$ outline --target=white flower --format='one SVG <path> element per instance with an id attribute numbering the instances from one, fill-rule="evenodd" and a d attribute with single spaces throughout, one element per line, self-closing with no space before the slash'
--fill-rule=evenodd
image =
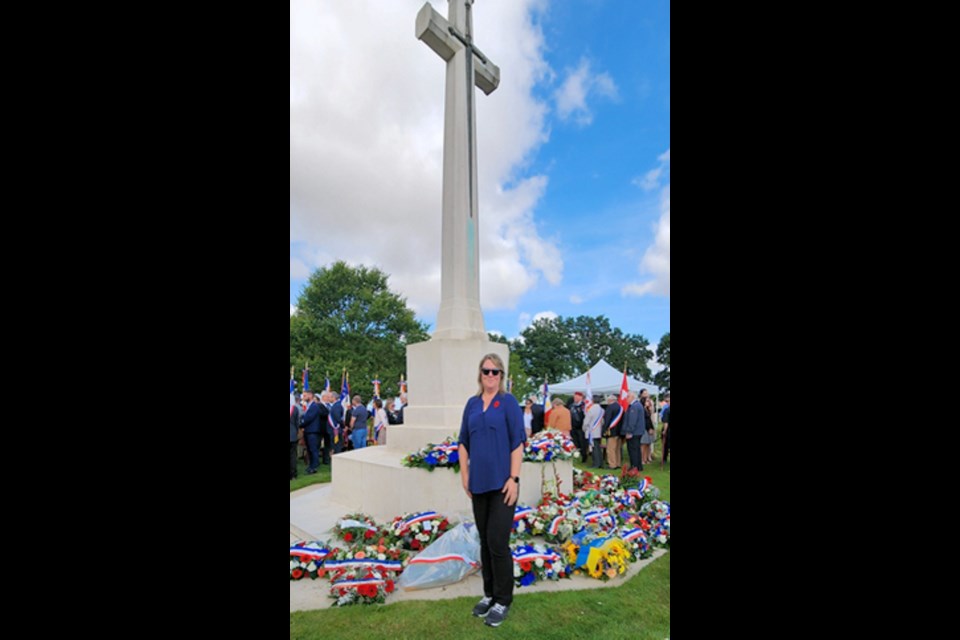
<path id="1" fill-rule="evenodd" d="M 661 534 L 657 536 L 658 542 L 663 543 L 665 543 L 667 539 L 665 535 L 663 534 Z"/>
<path id="2" fill-rule="evenodd" d="M 534 563 L 538 568 L 542 568 L 544 565 L 544 560 L 541 558 L 537 558 Z"/>
<path id="3" fill-rule="evenodd" d="M 428 534 L 424 534 L 420 533 L 422 534 L 417 534 L 416 537 L 417 539 L 425 542 L 429 540 L 430 536 Z"/>
<path id="4" fill-rule="evenodd" d="M 521 577 L 522 575 L 522 570 L 519 565 L 520 564 L 514 563 L 514 576 L 517 577 Z"/>
<path id="5" fill-rule="evenodd" d="M 317 567 L 316 563 L 312 561 L 307 565 L 306 569 L 307 571 L 312 572 L 316 571 Z"/>
<path id="6" fill-rule="evenodd" d="M 290 563 L 290 570 L 292 571 L 299 567 L 299 562 L 295 560 L 291 560 Z"/>

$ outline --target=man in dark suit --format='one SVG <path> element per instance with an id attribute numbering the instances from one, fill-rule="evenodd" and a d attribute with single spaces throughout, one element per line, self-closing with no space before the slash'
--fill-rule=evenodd
<path id="1" fill-rule="evenodd" d="M 543 406 L 539 403 L 535 397 L 531 396 L 530 400 L 532 401 L 531 410 L 532 417 L 531 424 L 531 434 L 536 434 L 544 429 L 544 413 Z"/>
<path id="2" fill-rule="evenodd" d="M 643 470 L 641 458 L 640 439 L 646 429 L 645 420 L 645 410 L 638 400 L 635 392 L 630 392 L 628 399 L 628 406 L 624 420 L 622 432 L 627 441 L 627 449 L 631 468 Z"/>
<path id="3" fill-rule="evenodd" d="M 300 435 L 299 431 L 300 419 L 301 416 L 299 407 L 295 403 L 290 406 L 290 480 L 297 478 L 297 447 Z"/>
<path id="4" fill-rule="evenodd" d="M 307 408 L 303 415 L 302 424 L 307 443 L 309 454 L 309 464 L 306 473 L 311 474 L 316 473 L 320 464 L 319 447 L 323 431 L 326 427 L 326 420 L 329 412 L 326 406 L 315 400 L 313 391 L 304 391 L 303 396 L 307 403 Z"/>
<path id="5" fill-rule="evenodd" d="M 330 464 L 330 458 L 331 452 L 334 454 L 342 452 L 342 431 L 343 409 L 342 405 L 336 401 L 336 395 L 332 392 L 327 392 L 325 399 L 328 410 L 326 440 L 323 452 L 324 464 Z"/>

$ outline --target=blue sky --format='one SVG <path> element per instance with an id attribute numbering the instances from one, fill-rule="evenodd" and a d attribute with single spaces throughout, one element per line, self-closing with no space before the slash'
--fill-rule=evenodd
<path id="1" fill-rule="evenodd" d="M 670 56 L 669 2 L 594 0 L 477 0 L 473 6 L 475 43 L 501 70 L 500 87 L 488 96 L 476 90 L 480 224 L 481 302 L 487 329 L 513 338 L 537 316 L 607 315 L 614 327 L 644 336 L 655 346 L 669 327 Z M 379 267 L 390 275 L 390 284 L 432 329 L 440 296 L 440 235 L 444 62 L 414 35 L 414 20 L 424 0 L 291 1 L 291 313 L 309 273 L 336 260 Z M 445 0 L 430 0 L 437 12 L 448 15 Z"/>

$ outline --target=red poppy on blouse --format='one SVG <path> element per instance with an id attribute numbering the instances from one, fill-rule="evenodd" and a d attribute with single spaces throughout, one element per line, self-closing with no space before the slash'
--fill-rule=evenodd
<path id="1" fill-rule="evenodd" d="M 494 405 L 494 409 L 495 408 L 499 407 L 499 400 L 495 401 L 493 407 Z"/>

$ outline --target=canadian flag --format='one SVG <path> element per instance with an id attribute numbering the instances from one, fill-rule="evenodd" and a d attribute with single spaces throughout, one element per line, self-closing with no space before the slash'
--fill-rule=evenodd
<path id="1" fill-rule="evenodd" d="M 626 370 L 625 366 L 618 402 L 624 410 L 625 412 L 628 406 L 627 402 L 629 391 Z"/>

